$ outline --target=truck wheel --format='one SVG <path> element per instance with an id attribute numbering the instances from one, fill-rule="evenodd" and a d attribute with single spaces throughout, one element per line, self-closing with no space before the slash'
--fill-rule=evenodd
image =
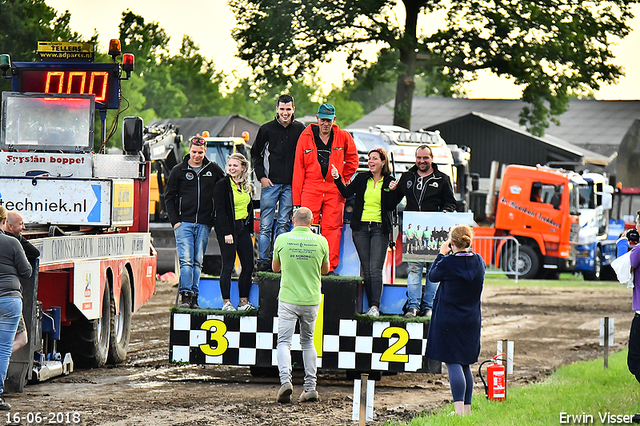
<path id="1" fill-rule="evenodd" d="M 583 276 L 585 280 L 593 281 L 594 280 L 600 280 L 601 276 L 602 268 L 602 256 L 600 247 L 596 247 L 595 253 L 594 264 L 594 270 L 587 272 L 583 272 Z"/>
<path id="2" fill-rule="evenodd" d="M 503 263 L 503 271 L 512 273 L 508 276 L 515 278 L 514 272 L 518 269 L 518 278 L 527 279 L 534 278 L 538 272 L 539 268 L 539 258 L 534 249 L 529 246 L 521 245 L 519 251 L 519 255 L 516 259 L 515 253 L 516 253 L 515 249 L 509 250 L 506 254 L 506 262 Z"/>
<path id="3" fill-rule="evenodd" d="M 132 294 L 131 290 L 130 277 L 126 267 L 123 272 L 121 282 L 120 305 L 119 314 L 116 315 L 115 299 L 111 299 L 109 349 L 108 362 L 111 364 L 116 364 L 124 362 L 126 358 L 131 328 L 132 304 Z"/>
<path id="4" fill-rule="evenodd" d="M 75 365 L 84 368 L 92 368 L 104 366 L 108 358 L 109 344 L 109 334 L 111 306 L 111 300 L 109 286 L 105 285 L 102 308 L 101 318 L 93 320 L 88 320 L 84 318 L 73 323 L 63 330 L 62 348 L 61 353 L 70 352 Z"/>

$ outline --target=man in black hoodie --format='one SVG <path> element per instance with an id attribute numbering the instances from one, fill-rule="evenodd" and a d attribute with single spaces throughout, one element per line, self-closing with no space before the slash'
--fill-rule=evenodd
<path id="1" fill-rule="evenodd" d="M 416 165 L 404 172 L 398 182 L 392 182 L 389 187 L 397 204 L 406 196 L 406 206 L 404 211 L 446 212 L 456 212 L 456 201 L 450 178 L 444 173 L 439 171 L 433 161 L 433 154 L 430 147 L 426 145 L 420 145 L 416 150 Z M 430 263 L 426 263 L 427 271 L 427 277 L 423 296 L 422 289 L 422 272 L 424 266 L 422 262 L 409 262 L 407 280 L 408 300 L 405 317 L 430 316 L 438 283 L 431 282 L 428 277 Z"/>
<path id="2" fill-rule="evenodd" d="M 295 109 L 293 97 L 285 94 L 280 96 L 277 101 L 275 119 L 261 126 L 251 149 L 252 162 L 256 177 L 261 181 L 260 222 L 260 230 L 258 238 L 259 255 L 257 268 L 259 272 L 270 270 L 271 266 L 272 242 L 281 234 L 289 231 L 293 207 L 292 194 L 292 182 L 294 158 L 298 139 L 305 127 L 303 123 L 296 121 L 294 115 Z M 274 228 L 273 224 L 277 208 L 278 212 L 275 233 L 272 238 Z"/>
<path id="3" fill-rule="evenodd" d="M 200 135 L 190 138 L 189 151 L 182 163 L 173 168 L 168 179 L 166 201 L 166 208 L 170 222 L 173 226 L 180 266 L 180 280 L 181 308 L 200 308 L 197 302 L 199 290 L 199 281 L 210 232 L 213 225 L 214 210 L 213 203 L 213 190 L 215 183 L 224 176 L 223 170 L 217 165 L 206 158 L 206 142 Z"/>

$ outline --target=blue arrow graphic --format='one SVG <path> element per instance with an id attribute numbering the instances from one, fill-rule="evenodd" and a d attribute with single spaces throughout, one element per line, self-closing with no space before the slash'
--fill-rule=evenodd
<path id="1" fill-rule="evenodd" d="M 96 202 L 93 208 L 89 214 L 87 218 L 88 222 L 98 223 L 100 221 L 101 213 L 101 185 L 91 185 L 92 188 L 96 197 Z"/>

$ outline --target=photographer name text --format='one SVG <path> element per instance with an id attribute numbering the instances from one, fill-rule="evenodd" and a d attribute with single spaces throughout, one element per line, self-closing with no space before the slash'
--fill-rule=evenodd
<path id="1" fill-rule="evenodd" d="M 583 424 L 631 424 L 632 422 L 633 415 L 614 414 L 609 412 L 598 413 L 595 415 L 584 413 L 576 414 L 572 414 L 565 412 L 560 412 L 559 421 L 560 419 L 560 424 L 570 424 L 574 425 Z"/>

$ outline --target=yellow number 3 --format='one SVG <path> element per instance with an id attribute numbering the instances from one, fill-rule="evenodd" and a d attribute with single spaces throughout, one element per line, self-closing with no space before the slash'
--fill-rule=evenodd
<path id="1" fill-rule="evenodd" d="M 201 329 L 206 330 L 210 332 L 210 337 L 205 344 L 199 346 L 202 351 L 205 355 L 214 356 L 221 355 L 226 352 L 229 344 L 227 339 L 224 337 L 227 331 L 226 325 L 223 321 L 217 320 L 207 320 L 201 325 Z M 215 349 L 211 346 L 212 342 L 217 342 Z"/>
<path id="2" fill-rule="evenodd" d="M 385 329 L 382 333 L 382 338 L 390 338 L 395 335 L 398 336 L 398 340 L 383 353 L 380 360 L 384 362 L 396 362 L 407 363 L 410 357 L 406 354 L 403 355 L 396 353 L 404 347 L 405 347 L 409 340 L 409 335 L 406 329 L 398 327 L 390 327 Z"/>

